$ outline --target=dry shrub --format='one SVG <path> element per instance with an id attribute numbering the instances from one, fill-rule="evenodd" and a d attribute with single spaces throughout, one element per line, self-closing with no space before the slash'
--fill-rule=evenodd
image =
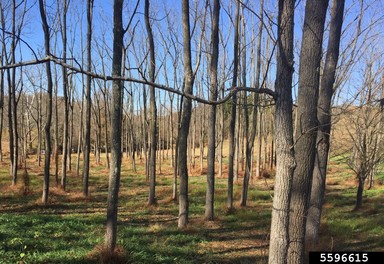
<path id="1" fill-rule="evenodd" d="M 125 251 L 122 247 L 118 246 L 116 246 L 113 252 L 110 252 L 110 251 L 106 249 L 105 245 L 97 245 L 89 254 L 88 252 L 87 259 L 89 260 L 93 263 L 104 264 L 119 264 L 134 263 L 130 261 L 129 261 L 128 257 Z"/>

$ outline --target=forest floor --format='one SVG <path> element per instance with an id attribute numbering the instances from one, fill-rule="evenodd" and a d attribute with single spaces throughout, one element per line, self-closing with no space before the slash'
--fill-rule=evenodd
<path id="1" fill-rule="evenodd" d="M 138 165 L 138 169 L 135 174 L 130 167 L 129 161 L 124 157 L 123 162 L 119 205 L 118 246 L 119 254 L 115 263 L 267 263 L 273 179 L 255 179 L 250 187 L 247 207 L 241 209 L 238 205 L 240 198 L 242 178 L 235 184 L 235 192 L 236 209 L 231 215 L 226 212 L 227 186 L 226 177 L 216 179 L 215 203 L 216 220 L 211 222 L 204 221 L 204 214 L 206 175 L 200 175 L 200 169 L 192 170 L 189 181 L 190 205 L 190 224 L 186 230 L 177 230 L 178 204 L 171 200 L 173 177 L 169 165 L 162 165 L 162 173 L 158 174 L 156 193 L 158 201 L 158 206 L 146 206 L 149 186 L 145 179 L 142 163 Z M 77 177 L 74 172 L 69 172 L 67 191 L 63 191 L 56 187 L 54 176 L 51 177 L 51 183 L 49 204 L 44 206 L 41 202 L 43 175 L 43 168 L 36 165 L 35 158 L 28 160 L 28 171 L 30 179 L 30 193 L 23 194 L 22 174 L 23 170 L 19 171 L 19 185 L 10 188 L 9 166 L 7 162 L 0 163 L 0 263 L 100 263 L 100 253 L 103 242 L 106 218 L 106 205 L 108 186 L 108 169 L 103 165 L 92 164 L 90 175 L 90 194 L 88 198 L 83 197 L 81 177 Z M 354 177 L 345 164 L 333 158 L 330 165 L 319 250 L 332 251 L 384 251 L 384 175 L 379 175 L 373 188 L 364 192 L 364 205 L 360 211 L 353 211 L 357 186 Z"/>

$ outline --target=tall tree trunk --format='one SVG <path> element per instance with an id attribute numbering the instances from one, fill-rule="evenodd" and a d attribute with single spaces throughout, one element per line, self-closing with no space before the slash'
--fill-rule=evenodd
<path id="1" fill-rule="evenodd" d="M 187 156 L 187 144 L 191 115 L 192 104 L 191 99 L 186 97 L 183 101 L 183 107 L 181 115 L 181 123 L 179 139 L 179 161 L 180 181 L 179 204 L 179 211 L 178 228 L 185 228 L 188 223 L 189 204 L 188 195 L 188 179 Z M 183 92 L 187 94 L 192 94 L 195 76 L 192 70 L 191 47 L 190 25 L 189 10 L 189 0 L 182 0 L 182 22 L 183 44 L 184 79 L 184 83 Z"/>
<path id="2" fill-rule="evenodd" d="M 110 121 L 109 112 L 109 107 L 107 86 L 106 82 L 104 82 L 104 90 L 103 94 L 104 98 L 104 112 L 105 122 L 104 126 L 105 140 L 105 146 L 106 164 L 107 169 L 111 168 L 110 167 L 109 153 L 108 142 L 109 141 L 108 134 L 108 125 Z"/>
<path id="3" fill-rule="evenodd" d="M 62 161 L 61 184 L 61 188 L 66 191 L 67 173 L 66 175 L 67 169 L 67 165 L 68 151 L 71 152 L 71 147 L 68 143 L 69 135 L 69 111 L 68 88 L 68 78 L 67 69 L 62 65 L 62 75 L 63 81 L 62 83 L 64 99 L 64 117 L 63 146 Z M 67 17 L 68 5 L 67 0 L 63 0 L 63 11 L 62 9 L 63 14 L 61 32 L 62 36 L 63 54 L 63 62 L 66 63 L 67 59 Z"/>
<path id="4" fill-rule="evenodd" d="M 208 121 L 208 149 L 207 160 L 208 164 L 207 177 L 207 182 L 205 215 L 205 219 L 210 221 L 214 219 L 214 195 L 215 173 L 215 165 L 216 125 L 216 105 L 209 106 Z M 211 52 L 209 69 L 210 79 L 210 84 L 209 99 L 216 102 L 218 94 L 218 84 L 217 80 L 218 72 L 219 41 L 219 26 L 220 4 L 219 0 L 214 0 L 213 7 L 212 21 L 211 42 L 210 44 L 211 48 Z"/>
<path id="5" fill-rule="evenodd" d="M 53 85 L 51 67 L 50 62 L 46 62 L 47 87 L 47 109 L 46 113 L 47 115 L 46 122 L 44 127 L 45 135 L 45 150 L 44 173 L 43 191 L 42 198 L 42 202 L 47 205 L 48 201 L 49 190 L 50 168 L 51 146 L 51 132 L 50 134 L 52 115 L 52 95 Z M 45 45 L 44 43 L 45 48 L 45 52 L 48 57 L 50 54 L 50 36 L 49 27 L 47 22 L 46 13 L 43 0 L 39 0 L 39 5 L 40 13 L 44 35 Z"/>
<path id="6" fill-rule="evenodd" d="M 85 111 L 86 109 L 85 130 L 85 142 L 83 152 L 83 195 L 88 197 L 89 170 L 90 162 L 90 151 L 91 145 L 90 141 L 91 125 L 91 91 L 92 79 L 90 75 L 86 75 L 86 104 Z M 87 0 L 87 69 L 89 73 L 92 69 L 91 53 L 92 47 L 91 49 L 92 33 L 92 20 L 93 8 L 94 0 Z"/>
<path id="7" fill-rule="evenodd" d="M 84 151 L 83 144 L 83 119 L 84 121 L 83 115 L 84 103 L 83 101 L 85 89 L 84 91 L 84 85 L 82 85 L 82 89 L 81 100 L 79 119 L 79 132 L 78 136 L 77 153 L 76 170 L 76 174 L 77 178 L 79 176 L 80 166 L 80 152 L 83 151 Z"/>
<path id="8" fill-rule="evenodd" d="M 255 93 L 253 95 L 252 119 L 251 130 L 248 136 L 248 126 L 247 122 L 248 118 L 248 111 L 245 111 L 246 124 L 246 167 L 243 185 L 243 187 L 240 205 L 242 206 L 246 206 L 248 193 L 249 181 L 251 175 L 252 169 L 252 160 L 254 144 L 255 139 L 257 130 L 257 119 L 259 99 L 259 95 Z M 259 83 L 261 68 L 261 41 L 263 25 L 262 22 L 263 18 L 264 6 L 264 0 L 260 0 L 260 21 L 258 33 L 257 44 L 257 52 L 255 80 L 255 88 L 259 89 L 260 84 Z M 245 109 L 247 109 L 247 101 L 244 101 Z M 245 80 L 243 82 L 244 87 L 246 85 Z M 242 66 L 245 67 L 245 61 L 244 61 Z M 244 67 L 243 72 L 245 73 L 245 68 Z M 247 98 L 244 99 L 247 100 Z"/>
<path id="9" fill-rule="evenodd" d="M 53 68 L 54 88 L 54 121 L 54 136 L 53 134 L 54 144 L 53 152 L 54 160 L 54 175 L 56 186 L 57 187 L 59 187 L 59 177 L 58 173 L 59 167 L 58 169 L 59 155 L 59 138 L 59 130 L 58 109 L 58 79 L 57 68 L 55 64 Z M 54 45 L 53 50 L 56 50 L 57 40 L 57 36 L 55 36 Z"/>
<path id="10" fill-rule="evenodd" d="M 246 157 L 245 166 L 246 164 L 243 180 L 242 192 L 241 197 L 240 204 L 241 208 L 246 206 L 248 192 L 249 178 L 250 178 L 251 162 L 252 150 L 250 142 L 249 133 L 249 119 L 247 91 L 243 91 L 243 106 L 244 124 L 243 122 L 244 130 L 244 135 L 241 135 L 241 145 L 240 143 L 242 154 L 241 158 L 242 168 L 244 172 L 244 148 L 243 146 L 245 138 L 245 159 Z M 243 44 L 241 60 L 241 68 L 242 72 L 241 77 L 241 86 L 247 86 L 246 79 L 247 60 L 246 45 L 246 35 L 245 30 L 246 24 L 244 14 L 244 9 L 243 12 L 242 19 L 243 25 L 242 30 Z"/>
<path id="11" fill-rule="evenodd" d="M 67 90 L 68 92 L 68 111 L 69 111 L 68 115 L 70 115 L 69 125 L 68 132 L 68 141 L 67 160 L 67 170 L 70 171 L 72 170 L 72 153 L 73 141 L 74 121 L 74 115 L 73 108 L 74 110 L 73 101 L 74 101 L 73 96 L 73 91 L 69 90 Z M 69 83 L 69 87 L 73 87 L 72 77 L 71 76 Z"/>
<path id="12" fill-rule="evenodd" d="M 234 159 L 236 142 L 235 141 L 236 116 L 237 102 L 237 96 L 235 92 L 232 97 L 231 108 L 231 115 L 229 129 L 229 153 L 228 176 L 228 189 L 227 208 L 229 212 L 233 211 L 233 193 L 234 171 Z M 233 67 L 232 87 L 237 87 L 238 69 L 238 65 L 239 43 L 239 23 L 240 15 L 239 17 L 240 2 L 237 2 L 236 7 L 235 21 L 234 30 L 234 47 L 233 51 L 234 57 L 233 61 L 234 69 Z"/>
<path id="13" fill-rule="evenodd" d="M 331 18 L 327 52 L 325 64 L 320 86 L 318 105 L 318 111 L 317 115 L 319 123 L 316 142 L 317 148 L 313 178 L 310 205 L 308 213 L 306 228 L 306 240 L 309 245 L 317 244 L 319 240 L 319 233 L 322 209 L 325 190 L 325 182 L 327 170 L 328 158 L 330 143 L 331 121 L 331 102 L 334 91 L 333 87 L 335 80 L 335 75 L 339 54 L 340 41 L 344 9 L 345 0 L 333 0 L 331 12 Z"/>
<path id="14" fill-rule="evenodd" d="M 38 135 L 38 144 L 37 157 L 38 165 L 40 168 L 41 164 L 42 145 L 42 92 L 41 88 L 40 89 L 38 93 L 37 108 L 37 117 Z M 40 87 L 41 87 L 42 87 L 42 74 L 41 76 L 40 83 Z"/>
<path id="15" fill-rule="evenodd" d="M 109 177 L 109 182 L 107 206 L 107 220 L 105 240 L 105 247 L 109 252 L 113 252 L 116 246 L 117 232 L 117 222 L 118 198 L 120 182 L 121 166 L 121 148 L 122 122 L 123 82 L 119 80 L 114 80 L 112 88 L 111 131 L 111 165 Z M 113 17 L 114 21 L 113 34 L 113 51 L 112 74 L 114 76 L 122 76 L 122 56 L 124 32 L 122 22 L 123 0 L 114 0 L 114 10 Z"/>
<path id="16" fill-rule="evenodd" d="M 178 177 L 180 173 L 179 160 L 179 144 L 180 140 L 181 120 L 181 114 L 183 106 L 183 103 L 184 97 L 181 97 L 179 105 L 179 109 L 177 113 L 177 133 L 175 145 L 175 149 L 174 166 L 173 188 L 173 193 L 172 200 L 175 201 L 177 200 L 177 192 L 178 194 L 177 185 L 177 177 Z"/>
<path id="17" fill-rule="evenodd" d="M 302 43 L 300 59 L 297 114 L 299 122 L 295 128 L 295 155 L 296 167 L 294 173 L 292 184 L 292 192 L 290 206 L 290 217 L 289 221 L 290 229 L 290 241 L 288 253 L 288 263 L 303 263 L 304 261 L 306 216 L 308 212 L 312 180 L 316 149 L 316 139 L 318 123 L 317 118 L 317 105 L 319 88 L 320 66 L 322 50 L 322 44 L 325 20 L 328 3 L 328 0 L 321 1 L 313 0 L 308 0 L 306 3 Z"/>
<path id="18" fill-rule="evenodd" d="M 18 156 L 18 138 L 19 138 L 18 134 L 17 113 L 17 109 L 16 90 L 17 92 L 16 83 L 16 69 L 14 68 L 10 70 L 12 75 L 8 74 L 10 88 L 9 86 L 9 102 L 10 106 L 8 108 L 12 113 L 7 114 L 11 120 L 9 123 L 11 129 L 10 134 L 10 149 L 11 165 L 12 185 L 16 185 L 17 181 Z M 12 26 L 11 49 L 11 64 L 17 63 L 15 57 L 16 49 L 16 1 L 14 0 L 12 2 Z"/>
<path id="19" fill-rule="evenodd" d="M 155 190 L 156 184 L 156 158 L 157 136 L 157 113 L 155 93 L 155 88 L 152 86 L 150 86 L 150 110 L 151 114 L 150 133 L 150 147 L 149 168 L 150 188 L 148 201 L 148 205 L 156 204 Z M 150 56 L 149 69 L 149 79 L 151 82 L 155 82 L 155 52 L 154 41 L 153 37 L 152 30 L 149 19 L 149 0 L 145 0 L 145 20 L 146 30 L 148 35 L 149 49 Z"/>
<path id="20" fill-rule="evenodd" d="M 269 264 L 283 263 L 287 263 L 287 257 L 289 242 L 289 219 L 290 197 L 291 188 L 293 173 L 295 165 L 293 146 L 292 107 L 293 107 L 292 96 L 293 55 L 294 21 L 294 0 L 279 0 L 277 50 L 278 48 L 275 88 L 277 96 L 275 115 L 275 136 L 277 151 L 277 160 L 272 213 L 270 237 L 269 256 Z"/>
<path id="21" fill-rule="evenodd" d="M 147 101 L 146 88 L 144 84 L 143 86 L 143 116 L 142 120 L 143 134 L 143 148 L 145 164 L 145 169 L 146 181 L 149 181 L 149 170 L 148 151 L 148 133 L 147 114 Z"/>

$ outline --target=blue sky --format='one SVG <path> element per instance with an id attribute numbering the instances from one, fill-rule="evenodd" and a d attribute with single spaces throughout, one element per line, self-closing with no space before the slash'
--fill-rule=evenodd
<path id="1" fill-rule="evenodd" d="M 157 51 L 157 65 L 164 65 L 164 43 L 159 40 L 160 33 L 168 36 L 167 20 L 171 22 L 176 32 L 177 39 L 181 42 L 180 28 L 181 24 L 181 1 L 168 1 L 151 1 L 151 10 L 153 18 L 153 29 L 156 39 L 155 43 Z M 97 45 L 101 45 L 104 40 L 110 48 L 112 41 L 112 0 L 103 1 L 95 0 L 94 7 L 94 15 L 93 60 L 97 71 L 101 71 L 100 65 L 101 61 L 97 49 Z M 85 0 L 71 0 L 68 22 L 69 28 L 69 41 L 74 38 L 75 44 L 75 51 L 74 55 L 81 62 L 81 55 L 85 53 L 80 49 L 81 29 L 85 40 L 86 29 Z M 30 4 L 35 3 L 26 14 L 25 23 L 21 36 L 37 53 L 42 52 L 43 40 L 38 3 L 29 1 Z M 143 24 L 143 1 L 141 1 L 137 14 L 133 23 L 136 27 L 135 32 L 135 52 L 129 48 L 129 60 L 132 68 L 137 66 L 134 52 L 140 53 L 139 57 L 146 53 L 146 33 Z M 350 44 L 354 34 L 360 7 L 360 0 L 346 0 L 346 14 L 344 25 L 347 29 L 341 45 L 343 51 Z M 233 28 L 227 12 L 234 14 L 234 3 L 229 0 L 223 0 L 221 12 L 221 29 L 225 38 L 229 38 L 226 60 L 227 70 L 230 69 L 232 58 L 232 40 Z M 376 19 L 380 18 L 384 6 L 382 0 L 376 0 L 363 1 L 364 13 L 363 28 Z M 304 0 L 298 0 L 295 16 L 295 38 L 296 70 L 298 70 L 301 29 L 304 16 Z M 357 65 L 355 69 L 351 70 L 342 90 L 343 98 L 353 97 L 355 87 L 361 78 Z M 47 8 L 50 24 L 53 30 L 58 27 L 53 22 L 57 17 L 57 1 L 47 0 Z M 252 22 L 257 28 L 258 20 L 252 13 L 245 11 L 247 19 L 247 42 L 251 40 Z M 276 20 L 276 1 L 265 0 L 265 8 L 272 19 Z M 126 24 L 137 1 L 125 1 L 124 18 Z M 33 59 L 32 52 L 22 43 L 19 48 L 22 54 L 22 60 L 28 60 Z M 369 34 L 378 34 L 378 39 L 382 40 L 383 33 L 382 31 L 383 25 L 381 20 Z M 376 50 L 382 50 L 382 41 L 370 40 L 368 44 L 374 45 Z M 249 1 L 249 5 L 257 14 L 259 11 L 259 1 Z M 201 12 L 204 11 L 204 1 L 191 1 L 191 8 L 197 3 Z M 268 85 L 273 85 L 274 75 L 274 64 L 270 68 L 269 79 L 271 83 Z M 57 50 L 54 54 L 60 57 L 60 35 L 58 35 Z M 158 82 L 165 83 L 162 69 L 158 75 Z M 105 64 L 107 73 L 111 63 L 108 59 Z M 193 42 L 193 51 L 197 50 L 198 42 Z M 171 61 L 167 58 L 166 65 L 171 70 Z M 196 15 L 191 11 L 191 22 Z M 246 53 L 250 54 L 251 50 L 249 45 Z M 209 41 L 209 30 L 207 29 L 207 38 Z M 264 40 L 268 35 L 264 31 Z M 221 52 L 222 59 L 225 53 Z M 54 46 L 54 38 L 51 45 Z M 177 44 L 181 49 L 181 43 Z M 296 76 L 294 82 L 298 82 Z M 127 36 L 126 42 L 130 41 Z M 20 53 L 17 58 L 21 59 Z M 207 66 L 201 64 L 202 68 Z M 263 50 L 267 49 L 264 45 Z M 138 77 L 133 71 L 134 76 Z M 194 55 L 196 58 L 197 51 Z"/>

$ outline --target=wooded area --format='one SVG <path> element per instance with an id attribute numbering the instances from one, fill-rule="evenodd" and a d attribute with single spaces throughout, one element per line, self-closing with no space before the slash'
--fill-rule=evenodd
<path id="1" fill-rule="evenodd" d="M 383 210 L 379 205 L 384 201 L 384 77 L 383 54 L 384 2 L 380 0 L 313 0 L 245 1 L 235 0 L 157 1 L 145 0 L 83 1 L 73 0 L 51 1 L 8 0 L 0 2 L 1 35 L 0 96 L 0 186 L 1 194 L 0 257 L 6 261 L 24 263 L 271 263 L 308 263 L 308 251 L 319 250 L 327 251 L 376 250 L 384 248 L 384 228 L 375 226 L 383 217 Z M 61 238 L 73 232 L 73 236 L 93 235 L 84 245 L 85 250 L 77 250 L 77 242 L 71 240 L 64 249 L 44 249 L 46 229 L 42 228 L 22 238 L 18 235 L 25 228 L 62 223 L 54 234 Z M 79 232 L 79 225 L 87 224 L 87 231 Z M 350 225 L 351 237 L 345 236 Z"/>

